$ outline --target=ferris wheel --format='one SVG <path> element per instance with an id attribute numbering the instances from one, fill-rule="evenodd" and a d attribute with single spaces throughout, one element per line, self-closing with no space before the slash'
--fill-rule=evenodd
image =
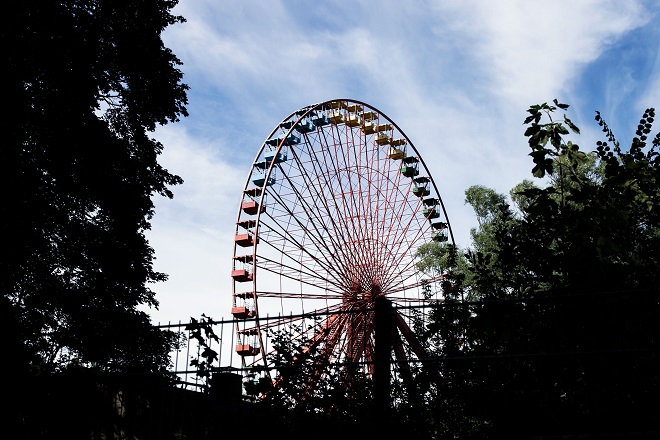
<path id="1" fill-rule="evenodd" d="M 398 359 L 420 358 L 422 354 L 411 320 L 415 310 L 443 300 L 441 289 L 429 289 L 429 283 L 438 282 L 442 275 L 429 277 L 417 271 L 415 254 L 420 245 L 434 241 L 454 245 L 453 233 L 435 182 L 416 148 L 396 124 L 376 108 L 356 100 L 338 99 L 307 106 L 289 115 L 273 129 L 259 150 L 246 180 L 236 221 L 232 273 L 233 282 L 232 313 L 235 319 L 235 349 L 244 366 L 260 366 L 268 373 L 269 353 L 272 349 L 271 330 L 294 324 L 314 314 L 324 317 L 317 326 L 299 326 L 295 337 L 302 346 L 312 350 L 327 361 L 357 363 L 368 373 L 372 371 L 374 351 L 374 311 L 377 300 L 385 300 L 393 311 L 392 354 Z"/>

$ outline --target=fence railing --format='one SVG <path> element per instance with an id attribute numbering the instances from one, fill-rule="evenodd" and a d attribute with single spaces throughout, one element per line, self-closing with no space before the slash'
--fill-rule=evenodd
<path id="1" fill-rule="evenodd" d="M 244 376 L 255 371 L 254 367 L 245 367 L 245 358 L 236 352 L 237 338 L 235 330 L 247 324 L 252 325 L 257 318 L 213 320 L 205 315 L 197 319 L 192 319 L 187 322 L 180 321 L 176 323 L 158 324 L 159 328 L 170 330 L 180 334 L 180 348 L 171 354 L 172 367 L 171 372 L 178 376 L 181 386 L 193 389 L 199 389 L 207 384 L 208 372 L 233 372 Z M 272 328 L 275 324 L 280 329 L 287 328 L 284 323 L 317 321 L 338 313 L 364 313 L 373 312 L 373 309 L 366 310 L 337 311 L 323 310 L 312 313 L 269 316 L 258 318 L 262 326 Z M 410 311 L 417 310 L 426 320 L 430 305 L 422 307 L 417 306 L 395 307 L 398 311 L 405 309 L 407 313 L 416 313 Z M 272 347 L 265 347 L 266 352 Z M 215 356 L 207 356 L 211 352 Z"/>
<path id="2" fill-rule="evenodd" d="M 179 348 L 171 353 L 171 372 L 177 375 L 182 387 L 194 389 L 204 386 L 205 382 L 203 372 L 208 371 L 242 371 L 242 361 L 233 350 L 235 334 L 234 330 L 235 326 L 239 321 L 232 319 L 212 320 L 203 316 L 198 320 L 191 320 L 186 322 L 180 321 L 176 323 L 160 324 L 156 327 L 165 330 L 169 330 L 179 334 Z M 205 349 L 213 350 L 217 355 L 213 360 L 203 356 Z"/>

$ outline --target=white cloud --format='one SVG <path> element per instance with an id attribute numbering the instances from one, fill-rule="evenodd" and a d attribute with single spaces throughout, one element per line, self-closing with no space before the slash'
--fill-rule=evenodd
<path id="1" fill-rule="evenodd" d="M 528 105 L 560 98 L 572 81 L 615 40 L 648 21 L 640 2 L 600 0 L 536 2 L 520 0 L 442 0 L 406 3 L 390 1 L 381 3 L 328 1 L 314 4 L 271 1 L 240 1 L 183 0 L 175 10 L 189 20 L 166 31 L 164 41 L 184 63 L 182 68 L 190 85 L 190 118 L 157 132 L 166 149 L 162 161 L 166 168 L 184 178 L 184 185 L 174 188 L 175 199 L 159 201 L 150 237 L 158 258 L 156 268 L 170 274 L 170 281 L 157 288 L 161 305 L 160 320 L 186 319 L 207 310 L 214 318 L 227 311 L 232 297 L 229 272 L 236 211 L 251 162 L 264 139 L 280 120 L 300 107 L 332 98 L 352 98 L 372 104 L 388 116 L 412 139 L 437 182 L 459 243 L 466 246 L 470 227 L 476 222 L 470 208 L 463 204 L 465 188 L 479 183 L 505 193 L 521 179 L 530 177 L 531 166 L 522 122 Z M 649 86 L 648 100 L 659 98 L 659 80 Z"/>
<path id="2" fill-rule="evenodd" d="M 651 75 L 648 83 L 644 88 L 639 101 L 637 104 L 637 111 L 641 113 L 648 108 L 654 108 L 660 113 L 660 75 Z M 660 72 L 660 50 L 655 49 L 655 58 L 652 64 L 651 73 Z M 660 34 L 660 32 L 656 32 L 656 34 Z"/>
<path id="3" fill-rule="evenodd" d="M 231 284 L 229 279 L 234 226 L 246 175 L 245 171 L 231 165 L 231 157 L 224 156 L 222 146 L 194 139 L 181 126 L 171 125 L 158 130 L 156 137 L 165 147 L 159 162 L 172 173 L 184 178 L 184 184 L 171 188 L 175 195 L 172 200 L 160 197 L 156 199 L 156 213 L 147 236 L 156 254 L 155 269 L 169 275 L 169 281 L 153 286 L 160 304 L 159 310 L 150 312 L 154 320 L 162 322 L 185 320 L 191 317 L 199 317 L 201 313 L 212 314 L 223 303 L 227 308 L 231 306 L 230 295 Z"/>
<path id="4" fill-rule="evenodd" d="M 567 82 L 578 74 L 581 67 L 597 58 L 612 40 L 647 21 L 643 9 L 638 2 L 593 0 L 576 2 L 571 0 L 544 2 L 531 2 L 523 0 L 509 0 L 493 2 L 473 1 L 436 1 L 437 10 L 452 17 L 441 21 L 454 33 L 465 36 L 470 45 L 462 48 L 483 74 L 483 80 L 491 82 L 490 89 L 501 99 L 522 105 L 554 97 L 564 88 Z M 443 35 L 447 29 L 435 29 L 439 35 Z"/>

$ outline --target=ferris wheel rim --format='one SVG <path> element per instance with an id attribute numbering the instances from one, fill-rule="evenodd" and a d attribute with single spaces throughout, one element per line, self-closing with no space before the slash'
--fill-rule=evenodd
<path id="1" fill-rule="evenodd" d="M 407 142 L 406 146 L 412 150 L 419 159 L 421 166 L 426 171 L 429 178 L 429 182 L 437 199 L 447 226 L 448 237 L 452 245 L 455 243 L 451 227 L 443 201 L 438 190 L 437 185 L 417 148 L 406 134 L 391 118 L 375 107 L 357 99 L 332 99 L 304 107 L 290 114 L 279 123 L 275 127 L 264 141 L 258 151 L 253 162 L 253 168 L 267 147 L 267 142 L 271 140 L 276 133 L 281 132 L 283 124 L 289 124 L 288 128 L 282 133 L 281 140 L 272 151 L 276 155 L 281 154 L 284 148 L 287 137 L 292 134 L 298 124 L 314 112 L 326 109 L 334 103 L 350 103 L 358 105 L 377 113 L 380 118 L 384 118 Z M 259 316 L 258 303 L 256 293 L 260 291 L 257 282 L 257 274 L 258 268 L 257 264 L 258 234 L 255 234 L 257 240 L 252 247 L 253 276 L 251 281 L 253 293 L 255 294 L 255 324 L 259 333 Z M 252 170 L 245 181 L 241 203 L 243 204 L 250 189 Z M 267 192 L 267 186 L 265 183 L 258 192 L 258 202 L 258 206 L 263 206 Z M 261 224 L 261 217 L 262 211 L 258 208 L 254 222 L 255 231 L 258 231 Z M 271 179 L 271 174 L 276 168 L 272 162 L 263 175 L 266 180 Z M 266 352 L 263 341 L 260 341 L 260 354 L 265 363 Z M 239 206 L 236 229 L 238 233 L 242 210 Z M 236 282 L 234 282 L 232 292 L 234 296 L 238 293 L 236 289 Z M 237 245 L 234 243 L 234 259 L 237 259 Z"/>

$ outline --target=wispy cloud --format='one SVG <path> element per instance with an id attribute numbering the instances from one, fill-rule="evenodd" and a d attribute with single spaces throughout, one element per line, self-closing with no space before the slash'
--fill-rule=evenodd
<path id="1" fill-rule="evenodd" d="M 190 92 L 190 118 L 156 133 L 165 146 L 165 167 L 184 178 L 184 185 L 174 188 L 175 200 L 159 200 L 150 238 L 158 256 L 157 269 L 170 273 L 171 280 L 158 287 L 161 311 L 152 313 L 160 321 L 184 319 L 205 310 L 218 310 L 217 315 L 226 314 L 231 300 L 231 242 L 242 188 L 258 148 L 278 122 L 302 106 L 334 98 L 351 98 L 370 103 L 394 120 L 413 141 L 437 182 L 459 243 L 467 246 L 470 227 L 475 223 L 472 211 L 463 204 L 465 188 L 479 183 L 503 192 L 531 174 L 522 124 L 527 106 L 556 98 L 574 103 L 586 102 L 591 89 L 575 89 L 573 84 L 590 82 L 584 76 L 605 52 L 613 50 L 636 29 L 653 27 L 659 7 L 656 3 L 640 1 L 562 0 L 553 2 L 456 0 L 404 2 L 340 1 L 240 1 L 183 0 L 175 11 L 189 20 L 166 31 L 165 42 L 182 60 Z M 651 107 L 660 97 L 657 49 L 652 50 L 655 60 L 647 65 L 649 82 L 637 101 Z M 640 78 L 631 74 L 629 83 L 610 88 L 612 102 L 630 87 L 639 87 Z M 576 120 L 593 121 L 593 108 L 581 109 L 575 104 Z"/>

